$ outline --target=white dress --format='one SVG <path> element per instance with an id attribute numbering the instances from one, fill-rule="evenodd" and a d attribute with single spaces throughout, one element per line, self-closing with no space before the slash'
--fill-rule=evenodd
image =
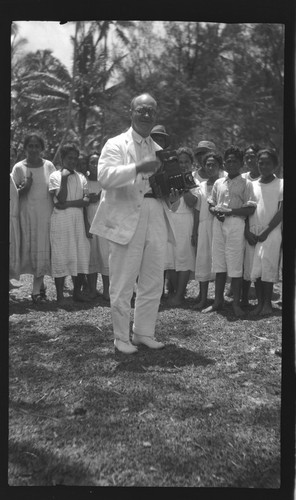
<path id="1" fill-rule="evenodd" d="M 253 254 L 250 277 L 253 282 L 259 277 L 262 281 L 276 283 L 279 278 L 279 272 L 281 248 L 282 236 L 282 224 L 278 224 L 271 232 L 264 242 L 258 242 L 253 249 Z M 250 231 L 258 235 L 265 229 L 278 210 L 279 202 L 283 201 L 283 179 L 275 178 L 272 182 L 264 184 L 259 181 L 253 181 L 254 194 L 257 200 L 257 208 L 253 215 L 249 217 Z"/>
<path id="2" fill-rule="evenodd" d="M 254 252 L 254 246 L 249 245 L 247 241 L 246 240 L 245 245 L 244 261 L 243 268 L 243 276 L 244 280 L 249 281 L 251 281 L 251 269 Z M 259 179 L 260 175 L 256 178 L 252 178 L 249 171 L 241 174 L 241 176 L 253 182 Z"/>
<path id="3" fill-rule="evenodd" d="M 108 264 L 109 254 L 109 245 L 108 240 L 100 236 L 93 234 L 90 240 L 90 255 L 89 270 L 89 274 L 96 273 L 100 273 L 107 276 L 109 275 L 109 268 Z M 87 208 L 87 214 L 90 225 L 95 215 L 100 202 L 100 200 L 95 203 L 90 203 Z M 89 193 L 93 193 L 97 194 L 101 193 L 101 187 L 99 181 L 89 180 L 88 178 L 88 187 Z"/>
<path id="4" fill-rule="evenodd" d="M 70 207 L 66 209 L 60 209 L 54 208 L 51 218 L 50 237 L 52 252 L 52 276 L 55 278 L 67 276 L 77 276 L 77 274 L 88 274 L 89 270 L 90 248 L 90 241 L 86 236 L 83 213 L 83 207 Z M 82 199 L 84 194 L 88 192 L 87 185 L 87 181 L 84 175 L 75 171 L 67 179 L 67 201 Z M 58 170 L 51 175 L 49 181 L 49 189 L 58 194 L 61 183 L 61 171 Z M 58 201 L 54 195 L 54 203 Z"/>
<path id="5" fill-rule="evenodd" d="M 12 278 L 18 280 L 20 276 L 20 234 L 19 211 L 19 196 L 17 188 L 13 179 L 12 174 L 10 174 L 10 219 L 9 226 L 10 230 L 9 247 L 9 278 Z"/>
<path id="6" fill-rule="evenodd" d="M 212 245 L 213 223 L 214 217 L 209 210 L 209 205 L 207 201 L 208 197 L 211 195 L 212 189 L 212 185 L 208 185 L 206 180 L 200 183 L 198 196 L 200 201 L 200 208 L 198 233 L 197 249 L 195 267 L 195 279 L 202 282 L 214 280 L 216 274 L 211 271 L 212 267 Z"/>
<path id="7" fill-rule="evenodd" d="M 183 196 L 180 199 L 180 203 L 176 211 L 172 213 L 172 217 L 174 226 L 176 242 L 175 246 L 168 242 L 167 255 L 167 261 L 165 269 L 174 269 L 177 271 L 190 271 L 194 272 L 195 268 L 195 249 L 191 243 L 191 239 L 193 228 L 193 209 L 189 208 L 185 202 Z"/>
<path id="8" fill-rule="evenodd" d="M 53 201 L 48 189 L 50 175 L 57 170 L 49 160 L 43 160 L 42 166 L 37 168 L 29 168 L 26 164 L 26 160 L 16 163 L 12 170 L 12 176 L 17 187 L 32 173 L 32 177 L 33 181 L 31 187 L 27 193 L 19 196 L 21 242 L 20 251 L 20 274 L 32 274 L 37 277 L 51 274 L 50 237 L 50 220 L 53 207 Z"/>

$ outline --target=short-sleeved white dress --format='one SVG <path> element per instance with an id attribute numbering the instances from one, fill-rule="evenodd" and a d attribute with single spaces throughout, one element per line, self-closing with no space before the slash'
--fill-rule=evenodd
<path id="1" fill-rule="evenodd" d="M 20 274 L 32 274 L 37 277 L 51 274 L 50 235 L 50 220 L 53 207 L 53 201 L 48 189 L 50 175 L 56 170 L 53 164 L 47 160 L 43 160 L 42 166 L 35 168 L 28 167 L 26 159 L 15 164 L 12 170 L 12 177 L 17 187 L 32 173 L 32 185 L 28 192 L 20 196 L 19 200 L 20 228 L 21 233 L 20 252 Z"/>
<path id="2" fill-rule="evenodd" d="M 281 251 L 282 233 L 282 228 L 280 223 L 276 228 L 274 228 L 264 242 L 258 242 L 255 247 L 251 247 L 250 257 L 251 261 L 249 265 L 250 270 L 250 279 L 253 281 L 260 277 L 262 281 L 276 283 L 279 278 L 279 271 Z M 257 200 L 257 207 L 253 215 L 249 217 L 250 231 L 257 235 L 261 233 L 267 226 L 278 210 L 279 204 L 283 199 L 283 179 L 275 178 L 271 183 L 262 183 L 258 180 L 253 182 L 254 193 Z M 245 279 L 248 279 L 247 274 L 244 274 Z"/>
<path id="3" fill-rule="evenodd" d="M 83 213 L 83 207 L 70 207 L 65 209 L 54 208 L 51 218 L 50 233 L 51 251 L 52 275 L 54 278 L 63 277 L 68 275 L 75 276 L 78 274 L 89 274 L 90 241 L 86 236 Z M 82 199 L 84 194 L 88 192 L 87 184 L 87 180 L 84 175 L 75 171 L 67 179 L 67 197 L 66 201 L 72 201 Z M 59 170 L 51 175 L 49 181 L 49 190 L 53 191 L 58 194 L 61 184 L 61 171 Z M 54 203 L 58 201 L 54 195 Z"/>
<path id="4" fill-rule="evenodd" d="M 182 195 L 180 199 L 180 203 L 176 211 L 171 213 L 174 225 L 176 242 L 175 246 L 168 242 L 167 255 L 167 260 L 165 269 L 174 269 L 177 271 L 195 271 L 195 249 L 191 243 L 191 239 L 193 228 L 193 209 L 188 207 Z"/>
<path id="5" fill-rule="evenodd" d="M 208 198 L 211 194 L 213 185 L 207 185 L 207 181 L 202 181 L 198 189 L 199 189 L 198 196 L 200 200 L 200 209 L 198 233 L 197 249 L 195 267 L 195 279 L 202 282 L 214 280 L 216 274 L 212 272 L 212 245 L 213 223 L 214 217 L 209 210 Z"/>

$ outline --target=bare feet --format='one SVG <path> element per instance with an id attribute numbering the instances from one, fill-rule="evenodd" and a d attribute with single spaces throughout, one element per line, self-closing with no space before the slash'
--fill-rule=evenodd
<path id="1" fill-rule="evenodd" d="M 88 297 L 80 293 L 76 293 L 78 294 L 73 295 L 73 301 L 78 302 L 89 302 L 91 299 Z"/>
<path id="2" fill-rule="evenodd" d="M 213 311 L 221 310 L 223 307 L 223 303 L 216 303 L 214 302 L 213 304 L 205 309 L 204 309 L 200 312 L 204 313 L 215 312 Z"/>
<path id="3" fill-rule="evenodd" d="M 249 306 L 249 302 L 248 299 L 242 299 L 240 303 L 240 306 L 243 307 L 247 307 Z"/>
<path id="4" fill-rule="evenodd" d="M 196 310 L 201 310 L 206 307 L 206 301 L 201 301 L 199 302 L 193 306 L 193 309 Z"/>
<path id="5" fill-rule="evenodd" d="M 260 316 L 269 315 L 273 313 L 273 310 L 271 305 L 265 304 L 264 304 L 259 314 Z"/>
<path id="6" fill-rule="evenodd" d="M 64 307 L 67 303 L 66 299 L 63 297 L 58 299 L 57 300 L 56 302 L 58 307 Z"/>
<path id="7" fill-rule="evenodd" d="M 234 313 L 236 317 L 241 317 L 245 315 L 245 313 L 238 304 L 233 303 L 232 305 Z"/>

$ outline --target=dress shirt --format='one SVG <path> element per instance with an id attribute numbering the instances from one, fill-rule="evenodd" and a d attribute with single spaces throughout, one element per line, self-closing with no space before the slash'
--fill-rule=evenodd
<path id="1" fill-rule="evenodd" d="M 217 205 L 233 209 L 250 206 L 256 206 L 256 199 L 254 194 L 252 182 L 238 174 L 235 178 L 231 179 L 227 176 L 216 180 L 214 184 L 211 197 L 209 198 L 209 202 L 216 206 Z"/>
<path id="2" fill-rule="evenodd" d="M 145 138 L 141 136 L 132 128 L 132 136 L 134 140 L 136 155 L 137 161 L 141 160 L 147 156 L 155 156 L 155 150 L 152 138 L 149 136 Z M 142 173 L 138 174 L 139 180 L 144 182 L 146 186 L 145 193 L 151 192 L 150 185 L 148 179 L 152 174 L 150 173 L 146 174 Z"/>

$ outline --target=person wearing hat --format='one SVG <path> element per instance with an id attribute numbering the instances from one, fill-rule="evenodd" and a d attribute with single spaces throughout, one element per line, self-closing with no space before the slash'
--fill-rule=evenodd
<path id="1" fill-rule="evenodd" d="M 197 165 L 197 168 L 193 175 L 196 181 L 201 182 L 208 179 L 205 169 L 204 170 L 203 157 L 209 152 L 216 152 L 216 147 L 214 143 L 210 141 L 209 141 L 204 140 L 199 142 L 196 149 L 194 154 Z"/>
<path id="2" fill-rule="evenodd" d="M 150 134 L 152 138 L 162 149 L 166 149 L 170 145 L 170 141 L 169 136 L 166 132 L 165 126 L 161 125 L 157 125 L 155 126 L 154 126 Z"/>

